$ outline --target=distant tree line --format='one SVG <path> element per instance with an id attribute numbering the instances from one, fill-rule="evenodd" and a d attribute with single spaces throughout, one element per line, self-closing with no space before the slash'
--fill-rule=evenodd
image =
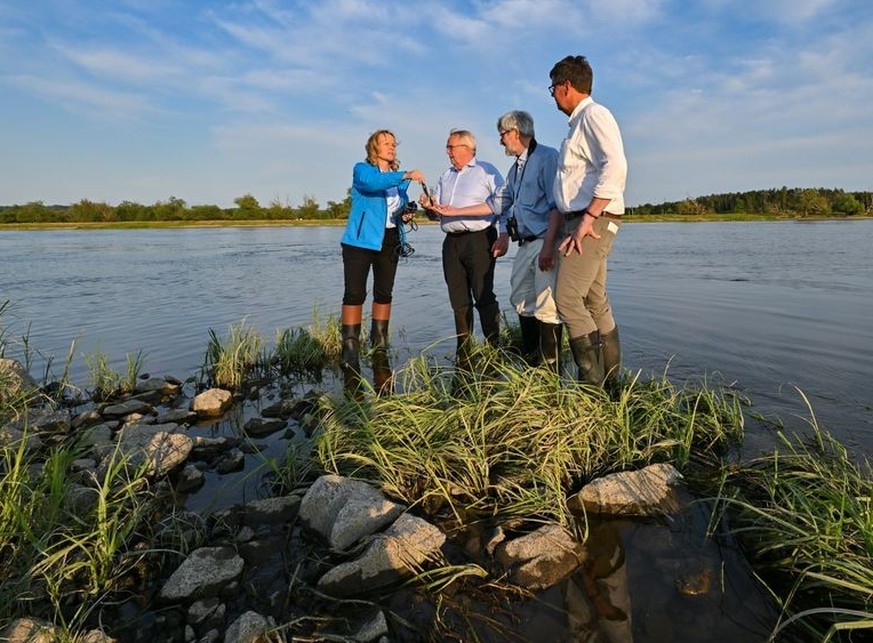
<path id="1" fill-rule="evenodd" d="M 873 192 L 847 192 L 840 189 L 810 188 L 790 188 L 784 187 L 775 189 L 716 194 L 655 205 L 648 203 L 631 208 L 634 215 L 652 215 L 669 214 L 690 215 L 758 213 L 778 216 L 821 216 L 832 215 L 847 216 L 869 214 L 873 211 Z"/>
<path id="2" fill-rule="evenodd" d="M 41 202 L 33 202 L 22 205 L 0 206 L 0 223 L 66 223 L 95 222 L 107 223 L 141 221 L 243 221 L 266 220 L 274 221 L 289 220 L 323 220 L 347 218 L 351 205 L 350 192 L 343 202 L 328 201 L 326 207 L 322 207 L 312 196 L 304 196 L 302 205 L 295 207 L 275 201 L 266 207 L 262 206 L 254 196 L 247 194 L 234 200 L 235 208 L 221 208 L 215 205 L 189 205 L 182 199 L 174 197 L 151 205 L 144 205 L 128 201 L 122 202 L 116 206 L 84 199 L 72 205 L 45 205 Z"/>
<path id="3" fill-rule="evenodd" d="M 175 197 L 149 205 L 125 201 L 116 206 L 84 199 L 72 205 L 45 205 L 41 202 L 33 202 L 22 205 L 0 206 L 0 223 L 52 223 L 160 221 L 256 221 L 331 220 L 347 218 L 351 207 L 350 189 L 342 202 L 328 201 L 324 208 L 312 196 L 305 196 L 301 205 L 295 207 L 275 201 L 264 207 L 250 194 L 238 197 L 233 208 L 221 208 L 215 205 L 188 205 L 184 200 Z M 775 189 L 709 195 L 655 205 L 648 203 L 630 208 L 628 212 L 636 216 L 658 215 L 757 214 L 792 217 L 817 216 L 845 216 L 873 214 L 873 192 L 847 192 L 840 189 L 782 187 Z"/>

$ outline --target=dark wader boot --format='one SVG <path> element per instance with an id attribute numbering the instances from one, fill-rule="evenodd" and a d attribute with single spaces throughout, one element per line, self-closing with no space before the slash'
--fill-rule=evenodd
<path id="1" fill-rule="evenodd" d="M 361 381 L 359 357 L 362 311 L 363 305 L 343 305 L 341 314 L 342 320 L 342 355 L 340 364 L 344 377 L 344 386 L 347 392 L 355 393 L 359 391 Z"/>
<path id="2" fill-rule="evenodd" d="M 393 372 L 390 365 L 388 350 L 388 332 L 391 307 L 390 303 L 385 304 L 374 302 L 372 310 L 371 343 L 373 350 L 372 359 L 373 383 L 375 391 L 380 395 L 387 395 L 393 392 Z"/>
<path id="3" fill-rule="evenodd" d="M 599 331 L 595 331 L 589 334 L 570 339 L 569 344 L 576 364 L 579 370 L 578 380 L 596 386 L 602 386 L 604 378 L 604 372 L 601 337 Z"/>
<path id="4" fill-rule="evenodd" d="M 540 365 L 560 374 L 560 357 L 562 346 L 562 334 L 563 324 L 552 324 L 543 322 L 539 322 Z"/>
<path id="5" fill-rule="evenodd" d="M 601 335 L 604 371 L 605 375 L 605 387 L 613 392 L 617 388 L 621 367 L 621 350 L 619 334 L 619 330 L 617 325 L 613 330 Z"/>
<path id="6" fill-rule="evenodd" d="M 484 337 L 488 344 L 496 348 L 499 344 L 500 316 L 499 304 L 495 301 L 494 303 L 485 308 L 479 310 L 480 322 Z"/>
<path id="7" fill-rule="evenodd" d="M 473 313 L 472 309 L 468 309 L 464 312 L 455 312 L 454 316 L 457 339 L 456 360 L 455 362 L 456 370 L 469 370 L 470 366 L 470 356 L 472 349 L 473 336 L 472 335 Z"/>
<path id="8" fill-rule="evenodd" d="M 522 357 L 527 364 L 534 365 L 537 363 L 540 344 L 540 322 L 535 317 L 518 315 L 522 343 L 521 350 Z"/>

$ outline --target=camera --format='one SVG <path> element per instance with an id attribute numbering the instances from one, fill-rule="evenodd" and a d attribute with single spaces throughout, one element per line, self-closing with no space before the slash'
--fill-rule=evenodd
<path id="1" fill-rule="evenodd" d="M 519 238 L 518 222 L 515 216 L 510 216 L 507 220 L 506 226 L 509 237 L 511 241 L 517 242 Z"/>
<path id="2" fill-rule="evenodd" d="M 407 223 L 413 219 L 418 209 L 418 204 L 413 201 L 408 201 L 400 213 L 400 218 L 403 223 Z"/>

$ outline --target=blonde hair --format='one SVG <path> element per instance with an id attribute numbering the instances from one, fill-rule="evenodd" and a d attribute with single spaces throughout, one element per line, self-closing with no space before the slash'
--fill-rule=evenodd
<path id="1" fill-rule="evenodd" d="M 392 131 L 385 129 L 381 129 L 371 134 L 367 141 L 365 148 L 367 154 L 366 161 L 372 165 L 378 165 L 377 149 L 377 145 L 379 137 L 384 135 L 392 137 L 395 141 L 396 145 L 396 136 Z M 399 159 L 396 158 L 390 165 L 390 169 L 394 171 L 398 170 L 400 166 Z"/>

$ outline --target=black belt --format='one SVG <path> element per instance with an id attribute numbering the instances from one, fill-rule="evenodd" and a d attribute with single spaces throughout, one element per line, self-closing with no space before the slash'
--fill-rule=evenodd
<path id="1" fill-rule="evenodd" d="M 470 230 L 454 231 L 446 232 L 447 236 L 456 237 L 488 231 L 488 227 L 478 230 Z"/>
<path id="2" fill-rule="evenodd" d="M 565 220 L 571 220 L 578 217 L 582 216 L 588 212 L 587 208 L 582 210 L 572 211 L 567 212 L 563 215 Z M 606 212 L 602 212 L 599 216 L 594 218 L 599 218 L 600 215 L 608 219 L 621 220 L 622 215 Z"/>
<path id="3" fill-rule="evenodd" d="M 541 238 L 535 235 L 533 235 L 531 236 L 524 237 L 519 239 L 518 242 L 519 247 L 523 246 L 527 243 L 529 243 L 536 240 Z"/>

